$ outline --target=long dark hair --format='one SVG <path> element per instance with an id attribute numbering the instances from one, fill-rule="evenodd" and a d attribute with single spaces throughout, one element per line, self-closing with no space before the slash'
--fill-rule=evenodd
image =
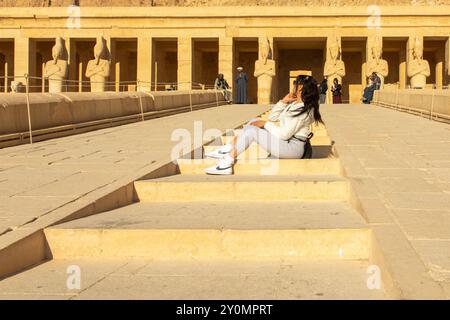
<path id="1" fill-rule="evenodd" d="M 321 115 L 319 111 L 319 98 L 320 94 L 317 82 L 312 76 L 300 75 L 296 77 L 295 84 L 295 93 L 297 90 L 298 85 L 302 85 L 301 97 L 304 104 L 304 106 L 299 113 L 293 116 L 299 116 L 305 113 L 313 112 L 314 120 L 316 124 L 320 123 L 324 123 L 322 119 Z"/>

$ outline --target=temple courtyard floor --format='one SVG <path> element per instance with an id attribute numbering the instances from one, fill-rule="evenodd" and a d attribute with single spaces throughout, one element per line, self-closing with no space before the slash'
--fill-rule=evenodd
<path id="1" fill-rule="evenodd" d="M 258 154 L 257 161 L 239 159 L 233 177 L 214 177 L 202 175 L 202 169 L 211 162 L 202 158 L 201 150 L 226 140 L 225 130 L 237 128 L 250 119 L 265 113 L 269 107 L 254 105 L 233 105 L 205 109 L 33 144 L 0 149 L 0 276 L 0 299 L 400 299 L 450 299 L 450 126 L 406 113 L 369 105 L 326 105 L 321 108 L 326 128 L 318 129 L 313 141 L 314 155 L 312 160 L 275 161 L 264 157 L 256 146 L 250 147 Z M 194 161 L 185 157 L 172 164 L 171 152 L 185 133 L 190 133 L 191 140 L 185 153 L 195 148 Z M 275 164 L 276 170 L 268 173 L 264 170 Z M 219 129 L 202 136 L 207 129 Z"/>

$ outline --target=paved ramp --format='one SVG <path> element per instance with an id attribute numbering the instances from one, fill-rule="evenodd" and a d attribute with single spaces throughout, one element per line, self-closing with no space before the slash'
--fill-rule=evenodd
<path id="1" fill-rule="evenodd" d="M 211 159 L 179 159 L 177 165 L 158 170 L 147 178 L 134 183 L 136 203 L 110 211 L 47 228 L 44 233 L 53 259 L 25 272 L 0 282 L 7 296 L 14 296 L 14 288 L 21 288 L 31 296 L 48 292 L 50 297 L 70 298 L 209 299 L 300 299 L 304 298 L 375 299 L 387 297 L 383 290 L 370 290 L 367 286 L 367 269 L 370 264 L 372 245 L 371 232 L 361 215 L 352 204 L 352 194 L 349 181 L 343 176 L 340 161 L 332 152 L 331 140 L 324 127 L 315 127 L 317 137 L 313 142 L 316 158 L 309 160 L 283 160 L 271 159 L 255 144 L 238 160 L 234 176 L 207 176 L 201 171 L 211 163 Z M 64 271 L 70 265 L 77 265 L 86 279 L 81 289 L 70 292 L 57 281 L 64 280 Z M 24 284 L 29 277 L 42 277 L 41 291 L 31 285 Z M 213 141 L 203 149 L 213 148 L 217 141 Z M 50 280 L 52 274 L 58 275 L 55 279 Z M 219 141 L 229 139 L 225 135 Z"/>

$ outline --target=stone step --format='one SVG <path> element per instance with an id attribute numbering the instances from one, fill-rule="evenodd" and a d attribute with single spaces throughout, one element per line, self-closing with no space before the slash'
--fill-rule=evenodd
<path id="1" fill-rule="evenodd" d="M 206 300 L 210 299 L 227 300 L 326 299 L 389 299 L 382 290 L 368 290 L 367 285 L 367 270 L 369 263 L 364 260 L 333 260 L 261 261 L 153 261 L 149 259 L 69 259 L 50 261 L 6 279 L 0 282 L 0 299 L 127 299 Z M 68 266 L 77 266 L 81 273 L 81 287 L 77 289 L 67 288 Z M 211 311 L 208 316 L 215 313 Z"/>
<path id="2" fill-rule="evenodd" d="M 246 150 L 238 156 L 238 159 L 243 159 L 241 160 L 248 159 L 246 160 L 253 159 L 261 159 L 268 158 L 269 154 L 269 153 L 256 143 L 252 143 L 247 150 Z M 209 152 L 211 152 L 220 147 L 221 146 L 215 145 L 204 145 L 203 148 L 204 153 Z"/>
<path id="3" fill-rule="evenodd" d="M 311 201 L 274 203 L 246 202 L 235 203 L 211 201 L 199 203 L 182 202 L 174 203 L 139 203 L 52 227 L 45 230 L 46 239 L 54 259 L 79 258 L 149 258 L 159 260 L 207 259 L 235 260 L 296 259 L 300 258 L 323 259 L 368 259 L 370 251 L 370 233 L 360 215 L 344 202 L 334 201 L 320 203 Z"/>
<path id="4" fill-rule="evenodd" d="M 311 145 L 314 146 L 323 146 L 323 145 L 327 146 L 332 144 L 332 143 L 331 139 L 327 136 L 314 136 L 311 140 Z M 234 136 L 228 135 L 223 135 L 225 136 L 221 136 L 221 142 L 224 144 L 230 143 L 234 140 Z"/>
<path id="5" fill-rule="evenodd" d="M 238 156 L 238 159 L 256 159 L 267 158 L 269 155 L 269 153 L 256 143 L 252 143 L 247 150 Z M 332 145 L 321 145 L 317 146 L 312 145 L 313 152 L 312 159 L 334 158 L 332 151 Z M 216 149 L 223 144 L 222 142 L 218 143 L 214 142 L 209 145 L 204 145 L 203 148 L 204 152 L 211 151 Z"/>
<path id="6" fill-rule="evenodd" d="M 234 167 L 234 175 L 287 175 L 291 174 L 298 175 L 338 175 L 342 173 L 341 163 L 339 159 L 310 159 L 306 160 L 288 159 L 282 159 L 278 160 L 274 159 L 267 159 L 255 157 L 251 160 L 239 159 L 238 160 Z M 207 158 L 205 159 L 178 159 L 177 163 L 181 174 L 198 175 L 204 175 L 204 169 L 217 163 L 216 159 Z"/>
<path id="7" fill-rule="evenodd" d="M 324 126 L 322 125 L 317 125 L 319 126 L 313 125 L 311 126 L 311 130 L 314 134 L 314 136 L 319 137 L 329 137 L 328 132 Z M 235 129 L 231 130 L 228 130 L 226 134 L 227 135 L 237 135 L 243 129 Z"/>
<path id="8" fill-rule="evenodd" d="M 288 175 L 284 176 L 260 175 L 213 176 L 205 175 L 183 175 L 179 174 L 156 179 L 136 181 L 134 185 L 138 199 L 143 202 L 156 201 L 238 201 L 260 201 L 264 202 L 293 200 L 297 201 L 318 200 L 349 200 L 349 182 L 340 176 L 336 175 Z"/>

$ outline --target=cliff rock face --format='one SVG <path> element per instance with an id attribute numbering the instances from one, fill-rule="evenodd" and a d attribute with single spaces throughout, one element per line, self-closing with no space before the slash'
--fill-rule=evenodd
<path id="1" fill-rule="evenodd" d="M 296 6 L 329 6 L 333 7 L 344 6 L 354 6 L 383 5 L 387 6 L 391 5 L 418 6 L 429 6 L 450 5 L 450 0 L 244 0 L 153 0 L 0 0 L 0 6 L 7 7 L 62 7 L 74 4 L 87 7 L 88 6 L 134 6 L 138 7 L 151 6 L 174 6 L 187 7 L 210 6 Z"/>

